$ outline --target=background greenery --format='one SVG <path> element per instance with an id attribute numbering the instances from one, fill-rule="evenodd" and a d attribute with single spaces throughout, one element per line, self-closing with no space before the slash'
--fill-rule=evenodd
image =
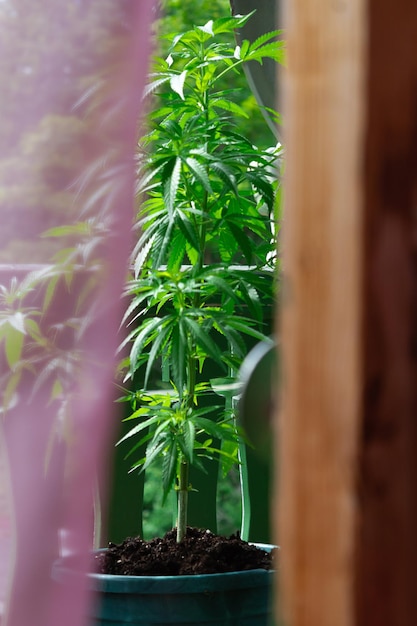
<path id="1" fill-rule="evenodd" d="M 32 235 L 34 220 L 43 215 L 43 228 L 71 222 L 71 215 L 61 216 L 71 203 L 64 188 L 73 180 L 74 165 L 78 162 L 77 145 L 88 145 L 97 139 L 90 136 L 88 127 L 73 107 L 96 77 L 96 71 L 104 55 L 110 54 L 111 43 L 106 36 L 106 5 L 114 0 L 102 0 L 98 3 L 82 0 L 67 3 L 65 10 L 59 13 L 54 0 L 45 1 L 42 17 L 34 0 L 3 0 L 0 4 L 0 16 L 4 38 L 0 43 L 0 84 L 8 86 L 1 92 L 0 113 L 2 119 L 10 118 L 10 111 L 17 113 L 16 119 L 25 120 L 24 124 L 2 125 L 0 139 L 3 157 L 0 161 L 0 208 L 3 222 L 13 220 L 20 226 L 19 238 L 11 241 L 0 240 L 0 262 L 49 262 L 52 242 L 34 241 Z M 229 0 L 162 0 L 161 18 L 156 27 L 158 45 L 163 49 L 169 46 L 169 33 L 179 33 L 193 26 L 230 14 Z M 244 121 L 244 134 L 261 147 L 270 146 L 275 141 L 243 76 L 237 75 L 227 83 L 236 99 L 249 116 L 249 121 Z M 235 532 L 240 526 L 239 476 L 235 473 L 219 483 L 219 532 Z M 172 515 L 169 503 L 156 514 L 151 509 L 155 504 L 155 493 L 160 493 L 160 476 L 156 467 L 147 477 L 144 518 L 146 535 L 155 535 L 172 525 Z M 80 25 L 76 56 L 65 36 L 66 28 L 75 21 Z M 43 107 L 41 96 L 46 85 L 49 90 L 50 105 L 47 112 Z M 93 58 L 89 52 L 92 41 L 103 41 Z M 52 44 L 58 53 L 52 58 L 46 53 Z M 47 80 L 53 71 L 57 78 L 53 85 Z M 63 246 L 63 240 L 56 239 L 56 250 Z M 19 33 L 23 31 L 28 35 L 23 41 Z M 157 518 L 160 529 L 151 525 Z M 74 219 L 79 213 L 74 206 Z M 43 62 L 46 57 L 53 66 Z"/>
<path id="2" fill-rule="evenodd" d="M 58 225 L 70 223 L 78 216 L 73 182 L 78 173 L 81 150 L 93 155 L 99 149 L 102 138 L 92 134 L 91 127 L 85 120 L 84 110 L 76 106 L 82 96 L 98 79 L 99 71 L 112 56 L 113 47 L 119 34 L 110 29 L 116 19 L 123 28 L 123 8 L 127 1 L 102 0 L 95 2 L 81 0 L 58 3 L 54 0 L 44 0 L 41 12 L 38 3 L 31 0 L 1 0 L 0 5 L 1 40 L 0 45 L 0 120 L 8 120 L 0 126 L 0 210 L 4 227 L 0 232 L 0 263 L 36 263 L 49 262 L 52 253 L 64 245 L 62 239 L 54 245 L 33 235 Z M 20 233 L 16 239 L 8 240 L 9 232 Z"/>
<path id="3" fill-rule="evenodd" d="M 40 214 L 45 228 L 50 228 L 61 223 L 69 223 L 68 207 L 72 203 L 66 183 L 72 182 L 78 146 L 91 144 L 96 138 L 89 136 L 89 130 L 82 117 L 73 107 L 91 83 L 103 56 L 110 53 L 112 43 L 106 35 L 106 15 L 113 15 L 105 8 L 108 3 L 114 6 L 113 0 L 69 2 L 58 10 L 55 0 L 45 0 L 41 15 L 34 0 L 3 0 L 0 4 L 0 20 L 2 24 L 2 40 L 0 44 L 0 83 L 3 87 L 0 102 L 0 119 L 16 120 L 16 124 L 2 124 L 0 131 L 1 156 L 0 161 L 0 209 L 3 223 L 18 224 L 19 237 L 11 241 L 0 238 L 0 263 L 18 262 L 22 263 L 49 262 L 51 254 L 64 243 L 58 240 L 54 248 L 50 241 L 34 240 L 32 235 Z M 168 33 L 180 33 L 195 25 L 230 14 L 230 0 L 161 0 L 161 17 L 156 28 L 156 40 L 163 50 L 169 47 Z M 273 138 L 244 77 L 237 75 L 228 85 L 250 118 L 249 126 L 245 126 L 245 134 L 261 148 L 273 144 Z M 78 23 L 76 48 L 66 35 L 74 21 Z M 44 107 L 45 89 L 49 92 L 48 111 Z M 95 56 L 91 55 L 91 41 L 102 43 L 94 46 Z M 46 53 L 52 46 L 56 52 L 52 57 Z M 55 79 L 53 85 L 49 79 L 53 72 Z M 119 0 L 122 11 L 124 0 Z M 63 221 L 62 212 L 68 213 Z M 78 212 L 74 206 L 74 219 Z"/>
<path id="4" fill-rule="evenodd" d="M 143 523 L 143 535 L 146 540 L 162 535 L 174 526 L 173 511 L 175 507 L 175 497 L 172 493 L 163 507 L 162 505 L 161 482 L 162 469 L 160 465 L 156 464 L 149 467 L 146 472 L 146 478 L 144 490 Z M 241 526 L 241 507 L 239 473 L 235 466 L 224 478 L 220 472 L 219 477 L 217 499 L 217 521 L 219 534 L 229 535 L 239 530 Z"/>

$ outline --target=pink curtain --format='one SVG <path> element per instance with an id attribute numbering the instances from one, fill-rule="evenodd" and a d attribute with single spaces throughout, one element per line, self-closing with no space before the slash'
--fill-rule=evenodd
<path id="1" fill-rule="evenodd" d="M 53 562 L 63 553 L 72 555 L 75 567 L 82 575 L 88 568 L 93 539 L 93 503 L 97 482 L 102 482 L 119 418 L 115 409 L 113 377 L 121 308 L 120 296 L 127 269 L 133 211 L 134 150 L 141 94 L 147 70 L 154 0 L 0 0 L 0 395 L 0 613 L 2 626 L 80 626 L 89 600 L 84 576 L 76 577 L 69 585 L 55 585 L 51 573 Z"/>

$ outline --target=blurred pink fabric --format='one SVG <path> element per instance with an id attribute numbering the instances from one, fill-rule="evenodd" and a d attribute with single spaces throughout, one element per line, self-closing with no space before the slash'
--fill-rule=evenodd
<path id="1" fill-rule="evenodd" d="M 75 577 L 71 584 L 55 585 L 50 571 L 59 554 L 72 554 L 79 573 L 87 572 L 93 540 L 93 502 L 97 483 L 102 482 L 117 427 L 113 379 L 121 309 L 120 296 L 127 268 L 133 212 L 134 155 L 141 95 L 148 67 L 151 25 L 155 9 L 153 0 L 0 0 L 0 386 L 0 621 L 3 626 L 83 626 L 88 598 L 84 576 Z"/>

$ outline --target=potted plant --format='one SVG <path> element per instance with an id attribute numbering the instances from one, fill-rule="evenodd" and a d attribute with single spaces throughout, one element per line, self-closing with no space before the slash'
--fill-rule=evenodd
<path id="1" fill-rule="evenodd" d="M 265 340 L 267 329 L 262 309 L 273 302 L 275 253 L 274 203 L 278 183 L 273 175 L 281 149 L 259 149 L 236 130 L 236 118 L 246 115 L 234 93 L 228 89 L 228 76 L 241 70 L 246 62 L 281 61 L 284 47 L 276 39 L 278 32 L 269 33 L 252 42 L 230 45 L 232 34 L 246 23 L 250 16 L 235 16 L 209 22 L 175 37 L 167 59 L 157 58 L 146 95 L 159 93 L 147 117 L 148 131 L 138 146 L 138 193 L 141 200 L 137 223 L 138 240 L 133 253 L 133 275 L 125 290 L 129 302 L 123 321 L 129 331 L 122 347 L 130 350 L 123 363 L 129 387 L 122 398 L 130 403 L 132 427 L 119 443 L 130 446 L 127 453 L 132 459 L 132 471 L 142 471 L 162 457 L 162 488 L 164 499 L 175 489 L 177 496 L 177 530 L 150 542 L 134 539 L 100 553 L 96 559 L 100 573 L 91 576 L 100 591 L 108 592 L 101 607 L 102 623 L 169 624 L 267 624 L 267 599 L 271 582 L 271 562 L 266 552 L 233 537 L 221 541 L 220 552 L 211 547 L 212 533 L 187 528 L 187 503 L 190 490 L 189 467 L 205 471 L 205 464 L 219 458 L 226 470 L 237 461 L 238 446 L 243 436 L 236 425 L 231 398 L 238 371 L 251 341 Z M 163 566 L 147 570 L 136 564 L 130 569 L 130 556 L 154 550 L 162 554 Z M 226 573 L 213 573 L 213 561 L 207 566 L 207 553 L 212 549 L 215 562 L 226 549 Z M 236 573 L 230 559 L 233 549 L 243 550 L 245 563 L 239 568 L 256 570 Z M 196 569 L 197 545 L 204 545 L 203 569 Z M 128 605 L 138 587 L 142 596 L 140 608 Z M 168 554 L 168 548 L 180 553 L 180 566 Z M 186 592 L 185 609 L 179 608 L 179 597 Z M 202 617 L 207 608 L 211 616 Z"/>

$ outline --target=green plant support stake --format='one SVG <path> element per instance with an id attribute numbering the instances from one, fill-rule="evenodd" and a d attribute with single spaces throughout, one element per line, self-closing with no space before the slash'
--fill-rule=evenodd
<path id="1" fill-rule="evenodd" d="M 269 501 L 273 467 L 273 457 L 271 447 L 272 432 L 270 422 L 273 409 L 274 397 L 272 381 L 277 379 L 277 348 L 274 342 L 268 341 L 257 344 L 249 353 L 241 367 L 241 378 L 243 385 L 242 393 L 238 403 L 238 411 L 239 420 L 247 433 L 252 446 L 241 444 L 239 448 L 241 485 L 242 491 L 242 519 L 241 538 L 251 541 L 255 540 L 267 543 L 271 540 Z"/>
<path id="2" fill-rule="evenodd" d="M 180 466 L 178 492 L 178 512 L 177 535 L 177 541 L 180 542 L 184 539 L 186 533 L 188 504 L 189 482 L 189 463 L 181 461 Z"/>

